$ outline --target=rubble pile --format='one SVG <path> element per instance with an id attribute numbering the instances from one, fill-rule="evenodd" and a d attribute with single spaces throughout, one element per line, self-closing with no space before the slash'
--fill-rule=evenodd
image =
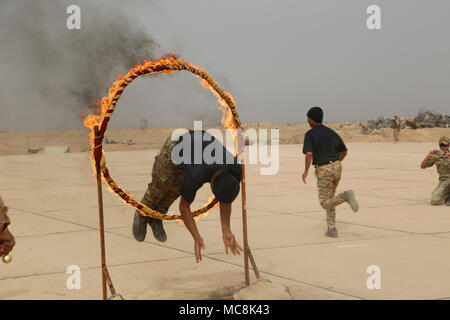
<path id="1" fill-rule="evenodd" d="M 450 116 L 441 114 L 436 112 L 428 111 L 420 111 L 416 117 L 412 118 L 400 118 L 401 128 L 404 129 L 432 128 L 440 127 L 441 128 L 448 128 L 450 125 Z M 365 124 L 360 124 L 361 129 L 363 134 L 371 134 L 382 128 L 393 128 L 393 118 L 380 117 L 375 120 L 370 120 Z"/>
<path id="2" fill-rule="evenodd" d="M 413 120 L 415 124 L 422 128 L 432 128 L 436 127 L 447 128 L 450 126 L 450 116 L 437 113 L 429 111 L 421 111 Z"/>

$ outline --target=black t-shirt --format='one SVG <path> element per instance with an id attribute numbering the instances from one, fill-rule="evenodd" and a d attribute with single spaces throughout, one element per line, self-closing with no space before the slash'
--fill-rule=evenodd
<path id="1" fill-rule="evenodd" d="M 184 172 L 184 178 L 180 186 L 179 190 L 182 197 L 187 203 L 192 203 L 195 198 L 197 190 L 202 187 L 204 183 L 210 182 L 213 175 L 220 170 L 226 171 L 230 173 L 240 182 L 242 178 L 242 169 L 236 158 L 224 147 L 222 143 L 217 140 L 207 132 L 203 131 L 193 131 L 191 130 L 180 137 L 174 148 L 176 152 L 182 159 L 181 165 Z M 190 144 L 190 155 L 188 154 L 184 157 L 184 151 Z"/>
<path id="2" fill-rule="evenodd" d="M 307 131 L 305 135 L 303 149 L 303 153 L 312 152 L 313 154 L 313 165 L 323 165 L 333 161 L 339 160 L 339 153 L 347 151 L 345 144 L 337 133 L 331 129 L 323 125 L 318 125 Z"/>

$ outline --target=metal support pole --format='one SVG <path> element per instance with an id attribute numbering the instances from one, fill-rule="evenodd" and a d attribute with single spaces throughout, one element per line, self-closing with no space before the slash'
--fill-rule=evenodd
<path id="1" fill-rule="evenodd" d="M 243 226 L 244 256 L 245 280 L 247 287 L 250 283 L 249 270 L 249 259 L 251 263 L 257 279 L 260 279 L 260 274 L 257 266 L 248 244 L 247 218 L 246 199 L 246 183 L 245 176 L 246 178 L 245 169 L 245 164 L 241 164 L 242 168 L 242 180 L 241 184 L 242 208 Z"/>
<path id="2" fill-rule="evenodd" d="M 100 237 L 101 251 L 101 263 L 102 285 L 102 292 L 103 300 L 107 300 L 107 286 L 105 273 L 106 267 L 105 239 L 104 234 L 104 226 L 103 203 L 102 191 L 101 178 L 101 171 L 100 162 L 97 160 L 95 164 L 96 166 L 96 170 L 97 190 L 98 196 L 99 218 Z M 98 126 L 94 126 L 94 137 L 97 138 L 99 137 L 99 130 Z M 95 138 L 94 149 L 93 153 L 99 152 L 95 149 L 101 147 L 95 144 L 97 143 Z"/>
<path id="3" fill-rule="evenodd" d="M 250 248 L 248 246 L 247 250 L 248 248 L 248 255 L 254 271 L 255 275 L 257 279 L 260 279 L 260 274 L 258 268 L 251 252 Z"/>
<path id="4" fill-rule="evenodd" d="M 248 287 L 250 283 L 249 274 L 249 254 L 248 256 L 249 249 L 248 244 L 247 221 L 246 198 L 246 185 L 245 176 L 246 178 L 245 171 L 245 164 L 241 164 L 242 168 L 241 194 L 242 198 L 242 208 L 243 230 L 244 252 L 245 281 L 245 282 Z"/>

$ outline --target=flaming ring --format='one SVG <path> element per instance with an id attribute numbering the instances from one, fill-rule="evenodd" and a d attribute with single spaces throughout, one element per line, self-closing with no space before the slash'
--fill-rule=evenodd
<path id="1" fill-rule="evenodd" d="M 158 212 L 139 202 L 129 194 L 119 187 L 115 181 L 111 176 L 107 167 L 102 144 L 109 120 L 113 113 L 117 103 L 126 87 L 139 76 L 160 73 L 171 73 L 175 71 L 189 71 L 202 79 L 202 85 L 206 88 L 210 89 L 217 97 L 222 106 L 227 106 L 231 114 L 233 121 L 228 121 L 226 126 L 230 129 L 238 129 L 242 127 L 236 108 L 235 102 L 231 94 L 223 91 L 211 76 L 204 70 L 188 62 L 171 57 L 172 58 L 161 58 L 155 61 L 147 61 L 130 69 L 126 75 L 122 76 L 113 84 L 109 90 L 109 97 L 102 97 L 101 106 L 102 110 L 101 115 L 89 114 L 85 120 L 85 126 L 92 129 L 95 125 L 99 127 L 98 135 L 94 135 L 94 129 L 91 133 L 91 142 L 93 147 L 91 151 L 91 159 L 95 167 L 98 162 L 104 180 L 114 193 L 118 196 L 127 204 L 137 209 L 141 215 L 164 220 L 181 220 L 181 215 L 172 215 Z M 205 215 L 211 210 L 217 206 L 218 202 L 214 197 L 211 197 L 204 207 L 193 212 L 194 217 Z"/>

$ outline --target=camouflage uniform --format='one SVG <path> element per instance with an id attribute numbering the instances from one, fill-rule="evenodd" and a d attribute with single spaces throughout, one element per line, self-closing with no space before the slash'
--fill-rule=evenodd
<path id="1" fill-rule="evenodd" d="M 431 200 L 431 205 L 441 205 L 445 203 L 449 199 L 450 195 L 450 155 L 447 153 L 446 155 L 442 150 L 438 150 L 432 158 L 428 161 L 426 166 L 430 167 L 436 164 L 437 171 L 439 174 L 439 182 L 437 187 L 433 190 Z"/>
<path id="2" fill-rule="evenodd" d="M 399 140 L 399 136 L 401 128 L 401 123 L 399 118 L 395 118 L 391 121 L 393 121 L 392 127 L 394 132 L 394 140 L 397 141 Z"/>
<path id="3" fill-rule="evenodd" d="M 10 222 L 9 218 L 7 214 L 8 210 L 8 207 L 5 206 L 1 197 L 0 198 L 0 235 L 5 231 L 10 223 Z"/>
<path id="4" fill-rule="evenodd" d="M 171 141 L 171 137 L 169 136 L 159 153 L 155 158 L 152 173 L 152 180 L 149 184 L 144 196 L 141 202 L 152 209 L 162 213 L 167 213 L 169 208 L 180 195 L 179 191 L 179 187 L 183 181 L 184 175 L 183 169 L 181 165 L 175 165 L 171 159 L 171 152 L 177 141 Z"/>
<path id="5" fill-rule="evenodd" d="M 341 193 L 335 196 L 336 189 L 340 180 L 341 176 L 342 169 L 341 162 L 338 160 L 326 165 L 316 167 L 315 173 L 317 178 L 317 183 L 319 195 L 319 200 L 322 207 L 326 210 L 328 230 L 329 229 L 335 228 L 335 220 L 336 216 L 335 207 L 340 204 L 346 201 L 344 197 L 344 193 Z"/>

